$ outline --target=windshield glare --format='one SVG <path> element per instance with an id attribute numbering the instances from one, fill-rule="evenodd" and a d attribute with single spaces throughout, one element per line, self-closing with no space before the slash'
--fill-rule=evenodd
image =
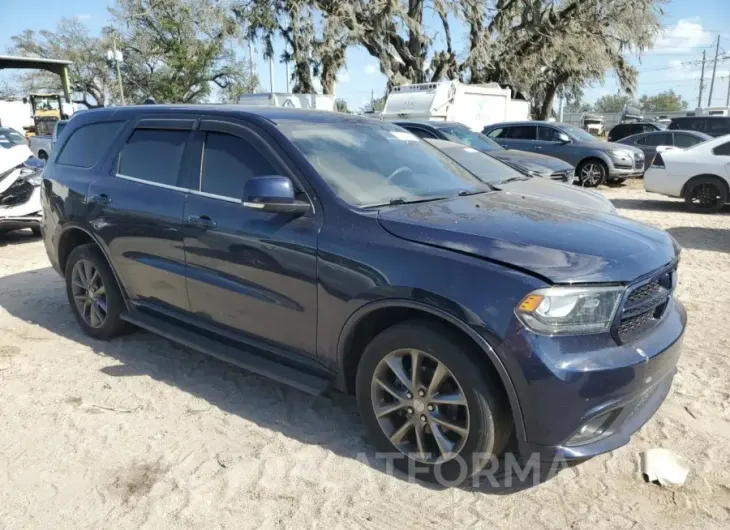
<path id="1" fill-rule="evenodd" d="M 410 133 L 396 126 L 381 121 L 320 123 L 300 122 L 282 123 L 281 130 L 319 173 L 334 192 L 342 199 L 352 205 L 362 207 L 386 204 L 394 200 L 415 201 L 457 196 L 461 192 L 471 193 L 487 191 L 488 187 L 473 175 L 434 148 Z"/>
<path id="2" fill-rule="evenodd" d="M 0 129 L 0 147 L 9 148 L 26 143 L 25 137 L 15 131 L 8 129 Z"/>
<path id="3" fill-rule="evenodd" d="M 575 139 L 582 141 L 596 141 L 596 138 L 589 133 L 577 127 L 569 125 L 563 124 L 561 126 L 561 130 L 569 135 Z"/>
<path id="4" fill-rule="evenodd" d="M 440 127 L 439 130 L 447 136 L 451 140 L 471 147 L 478 150 L 483 151 L 502 150 L 503 148 L 499 144 L 480 133 L 475 132 L 465 127 Z"/>
<path id="5" fill-rule="evenodd" d="M 520 179 L 525 178 L 523 174 L 489 155 L 468 147 L 455 147 L 444 148 L 443 152 L 480 179 L 491 184 L 495 184 L 510 179 Z"/>

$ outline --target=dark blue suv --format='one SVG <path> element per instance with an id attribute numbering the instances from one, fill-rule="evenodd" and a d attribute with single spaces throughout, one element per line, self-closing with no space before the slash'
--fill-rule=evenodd
<path id="1" fill-rule="evenodd" d="M 512 439 L 523 456 L 582 458 L 618 448 L 655 413 L 671 387 L 686 321 L 685 310 L 673 297 L 679 248 L 667 233 L 608 213 L 565 210 L 553 203 L 493 189 L 423 141 L 393 124 L 336 113 L 270 108 L 151 105 L 88 111 L 71 119 L 43 173 L 43 235 L 49 259 L 66 281 L 69 302 L 79 324 L 92 338 L 110 339 L 132 324 L 310 393 L 321 394 L 332 388 L 356 395 L 362 416 L 379 450 L 399 455 L 394 464 L 406 470 L 418 462 L 428 478 L 466 476 L 479 470 L 488 456 L 503 453 Z"/>

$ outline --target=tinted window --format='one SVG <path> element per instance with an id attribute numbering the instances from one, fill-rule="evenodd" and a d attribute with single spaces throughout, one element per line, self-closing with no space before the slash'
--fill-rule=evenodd
<path id="1" fill-rule="evenodd" d="M 539 140 L 543 141 L 556 142 L 560 142 L 560 131 L 551 127 L 539 127 Z"/>
<path id="2" fill-rule="evenodd" d="M 60 154 L 57 159 L 57 163 L 67 165 L 88 168 L 94 166 L 107 152 L 122 126 L 122 122 L 103 122 L 86 125 L 76 130 L 64 145 Z"/>
<path id="3" fill-rule="evenodd" d="M 523 140 L 536 140 L 536 131 L 537 127 L 533 126 L 515 126 L 507 128 L 507 132 L 506 137 L 510 139 Z"/>
<path id="4" fill-rule="evenodd" d="M 704 120 L 700 118 L 685 118 L 681 119 L 673 119 L 670 124 L 670 128 L 675 130 L 679 129 L 698 130 L 703 130 Z"/>
<path id="5" fill-rule="evenodd" d="M 730 142 L 721 145 L 713 149 L 713 153 L 716 155 L 726 156 L 730 156 Z"/>
<path id="6" fill-rule="evenodd" d="M 403 127 L 407 130 L 415 135 L 420 138 L 431 139 L 437 139 L 436 135 L 430 132 L 420 128 L 414 127 Z"/>
<path id="7" fill-rule="evenodd" d="M 674 145 L 678 147 L 685 148 L 693 146 L 704 141 L 703 139 L 688 134 L 682 133 L 674 133 Z"/>
<path id="8" fill-rule="evenodd" d="M 721 136 L 725 134 L 730 133 L 730 119 L 708 119 L 708 127 L 706 131 L 709 135 Z"/>
<path id="9" fill-rule="evenodd" d="M 644 124 L 643 127 L 643 132 L 651 132 L 655 131 L 659 129 L 660 128 L 652 124 Z"/>
<path id="10" fill-rule="evenodd" d="M 27 143 L 25 137 L 19 133 L 11 129 L 0 129 L 0 147 L 6 148 L 10 148 L 19 145 Z"/>
<path id="11" fill-rule="evenodd" d="M 647 143 L 647 136 L 642 136 L 640 138 L 634 142 L 636 145 L 646 145 Z"/>
<path id="12" fill-rule="evenodd" d="M 118 166 L 118 173 L 122 175 L 136 178 L 151 182 L 173 186 L 177 185 L 179 172 L 184 150 L 190 131 L 180 130 L 136 129 L 119 155 Z"/>
<path id="13" fill-rule="evenodd" d="M 487 136 L 490 138 L 503 138 L 505 137 L 506 129 L 502 128 L 497 128 L 488 132 Z"/>
<path id="14" fill-rule="evenodd" d="M 254 146 L 242 138 L 218 132 L 209 132 L 206 137 L 203 160 L 201 191 L 217 195 L 239 199 L 243 198 L 243 191 L 246 181 L 253 177 L 279 174 L 274 168 Z"/>
<path id="15" fill-rule="evenodd" d="M 663 145 L 665 146 L 672 145 L 670 134 L 666 133 L 659 133 L 655 134 L 651 134 L 646 137 L 646 146 L 656 146 Z"/>

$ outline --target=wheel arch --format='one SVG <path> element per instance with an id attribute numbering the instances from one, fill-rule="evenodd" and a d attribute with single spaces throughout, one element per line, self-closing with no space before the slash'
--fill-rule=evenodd
<path id="1" fill-rule="evenodd" d="M 43 149 L 39 149 L 37 157 L 40 159 L 44 160 L 48 160 L 48 153 Z"/>
<path id="2" fill-rule="evenodd" d="M 56 250 L 58 263 L 59 268 L 62 274 L 65 273 L 66 264 L 69 256 L 74 249 L 81 245 L 88 244 L 92 244 L 97 247 L 106 261 L 115 278 L 122 293 L 125 304 L 127 303 L 127 298 L 125 289 L 109 257 L 108 250 L 94 234 L 85 228 L 75 224 L 65 226 L 59 237 Z"/>
<path id="3" fill-rule="evenodd" d="M 441 309 L 424 303 L 403 299 L 389 299 L 371 302 L 361 307 L 350 316 L 341 330 L 337 345 L 338 366 L 339 370 L 337 386 L 349 395 L 354 393 L 354 383 L 357 366 L 367 343 L 359 344 L 365 340 L 371 339 L 383 330 L 406 320 L 421 318 L 435 320 L 454 330 L 479 348 L 486 356 L 486 364 L 494 369 L 504 389 L 519 441 L 526 439 L 525 429 L 518 397 L 513 383 L 503 363 L 487 340 L 461 319 Z"/>
<path id="4" fill-rule="evenodd" d="M 684 198 L 687 191 L 691 183 L 701 178 L 710 178 L 714 179 L 719 180 L 724 187 L 729 198 L 730 196 L 730 186 L 727 179 L 720 176 L 716 174 L 708 173 L 702 173 L 694 176 L 687 180 L 682 187 L 680 194 L 680 197 Z"/>

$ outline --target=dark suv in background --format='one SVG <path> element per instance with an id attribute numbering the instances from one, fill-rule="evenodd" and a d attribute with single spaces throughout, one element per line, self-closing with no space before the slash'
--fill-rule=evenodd
<path id="1" fill-rule="evenodd" d="M 657 122 L 636 121 L 617 124 L 609 132 L 606 139 L 610 142 L 617 142 L 626 137 L 641 133 L 645 133 L 665 130 L 667 126 L 661 123 Z"/>
<path id="2" fill-rule="evenodd" d="M 43 235 L 50 262 L 65 279 L 68 300 L 79 326 L 94 339 L 110 339 L 132 324 L 315 395 L 333 388 L 355 394 L 364 421 L 379 450 L 399 455 L 394 464 L 408 472 L 417 461 L 425 479 L 465 477 L 481 469 L 489 455 L 502 453 L 513 436 L 523 456 L 584 458 L 620 447 L 657 410 L 671 387 L 686 321 L 683 306 L 673 298 L 679 249 L 669 234 L 609 213 L 566 208 L 538 198 L 502 192 L 481 181 L 434 148 L 393 124 L 339 113 L 260 107 L 150 105 L 93 110 L 72 117 L 43 173 Z"/>
<path id="3" fill-rule="evenodd" d="M 687 116 L 681 117 L 673 118 L 669 125 L 669 130 L 689 130 L 704 133 L 713 137 L 718 137 L 730 134 L 730 117 L 724 116 Z"/>

